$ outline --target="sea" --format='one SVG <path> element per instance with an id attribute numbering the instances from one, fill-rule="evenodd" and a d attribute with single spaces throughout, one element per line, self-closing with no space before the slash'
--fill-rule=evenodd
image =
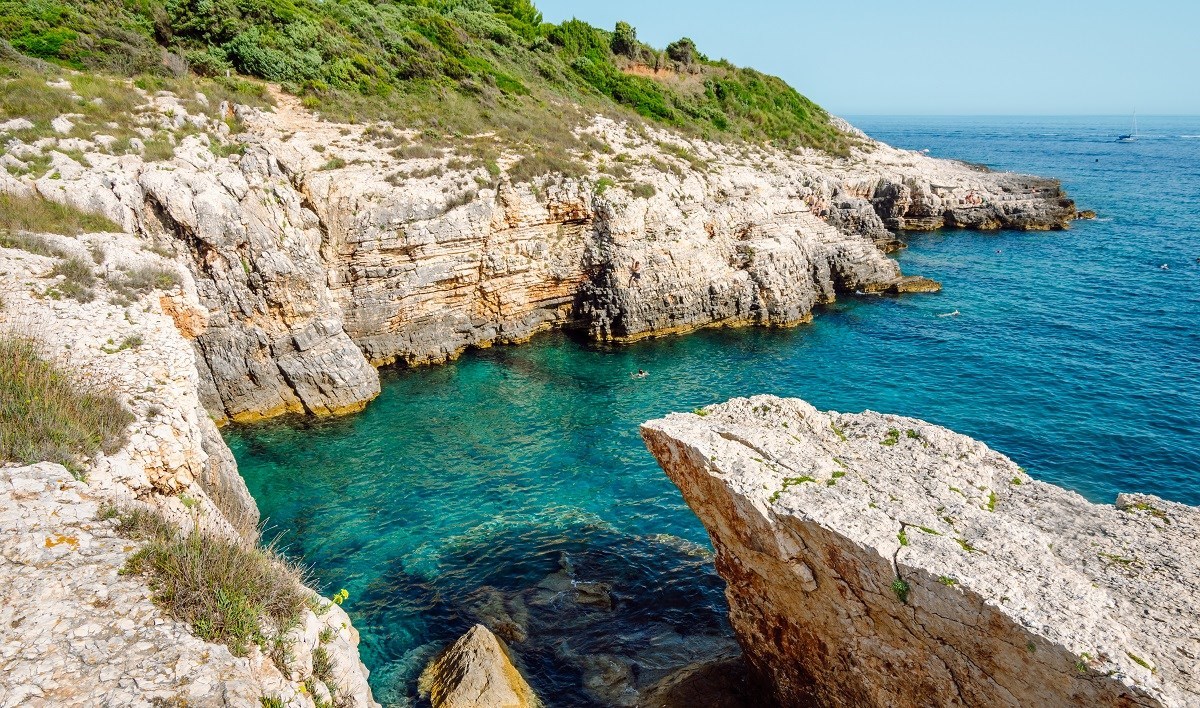
<path id="1" fill-rule="evenodd" d="M 1126 117 L 859 117 L 851 121 L 875 138 L 907 149 L 1061 179 L 1071 197 L 1098 216 L 1062 232 L 940 232 L 906 235 L 909 247 L 895 254 L 904 271 L 942 281 L 939 294 L 847 298 L 817 311 L 813 323 L 788 330 L 710 330 L 611 348 L 552 333 L 521 345 L 472 351 L 450 365 L 384 372 L 382 394 L 361 414 L 330 421 L 284 421 L 228 428 L 226 435 L 268 528 L 288 554 L 311 567 L 316 584 L 328 594 L 344 589 L 376 697 L 386 705 L 418 705 L 417 678 L 426 661 L 476 622 L 483 621 L 505 638 L 533 687 L 553 706 L 611 706 L 675 668 L 733 648 L 724 592 L 705 531 L 645 449 L 636 429 L 642 421 L 738 396 L 765 393 L 802 397 L 822 409 L 889 412 L 922 418 L 984 441 L 1042 479 L 1106 504 L 1124 490 L 1200 505 L 1200 118 L 1140 116 L 1137 142 L 1114 141 L 1129 125 Z"/>

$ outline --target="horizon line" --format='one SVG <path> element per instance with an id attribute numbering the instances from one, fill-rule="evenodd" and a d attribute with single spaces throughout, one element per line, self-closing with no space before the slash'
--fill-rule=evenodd
<path id="1" fill-rule="evenodd" d="M 1131 114 L 1121 113 L 903 113 L 881 112 L 845 112 L 829 111 L 831 115 L 844 117 L 848 116 L 869 117 L 1086 117 L 1109 118 L 1129 118 Z M 1182 113 L 1138 113 L 1138 117 L 1200 118 L 1200 114 Z"/>

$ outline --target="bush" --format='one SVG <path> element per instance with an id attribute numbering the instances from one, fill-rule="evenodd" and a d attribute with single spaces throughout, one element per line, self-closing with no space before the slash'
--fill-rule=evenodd
<path id="1" fill-rule="evenodd" d="M 614 32 L 612 36 L 610 47 L 614 54 L 632 57 L 636 55 L 639 44 L 636 35 L 636 29 L 627 22 L 620 21 L 616 23 Z"/>
<path id="2" fill-rule="evenodd" d="M 54 295 L 69 297 L 83 303 L 91 302 L 95 297 L 95 293 L 92 287 L 96 282 L 96 278 L 89 264 L 79 258 L 71 257 L 57 263 L 50 273 L 54 276 L 60 276 L 64 278 L 54 286 L 50 292 Z"/>
<path id="3" fill-rule="evenodd" d="M 638 183 L 631 186 L 629 190 L 632 196 L 643 199 L 648 199 L 656 195 L 656 190 L 653 185 L 645 183 Z"/>
<path id="4" fill-rule="evenodd" d="M 134 300 L 138 297 L 155 289 L 168 290 L 178 285 L 180 281 L 176 271 L 158 266 L 143 266 L 121 272 L 119 276 L 109 280 L 109 287 L 127 300 Z"/>
<path id="5" fill-rule="evenodd" d="M 33 254 L 66 258 L 69 254 L 56 246 L 43 237 L 34 234 L 20 233 L 5 233 L 0 230 L 0 247 L 19 249 Z"/>
<path id="6" fill-rule="evenodd" d="M 101 451 L 112 453 L 124 444 L 127 426 L 134 418 L 122 405 L 110 387 L 85 379 L 43 358 L 35 340 L 8 333 L 0 334 L 0 458 L 25 464 L 46 461 L 62 464 L 79 477 L 83 472 L 82 459 Z"/>
<path id="7" fill-rule="evenodd" d="M 295 625 L 308 605 L 310 595 L 303 586 L 303 570 L 285 560 L 271 547 L 260 547 L 196 531 L 182 532 L 153 512 L 140 509 L 122 513 L 118 531 L 127 536 L 147 543 L 129 558 L 122 572 L 147 576 L 154 591 L 153 601 L 176 618 L 188 623 L 201 639 L 227 644 L 236 656 L 245 656 L 251 644 L 265 645 Z"/>
<path id="8" fill-rule="evenodd" d="M 699 59 L 700 55 L 693 40 L 689 38 L 685 37 L 667 45 L 666 50 L 667 55 L 673 60 L 681 63 L 686 66 L 690 65 Z"/>
<path id="9" fill-rule="evenodd" d="M 143 0 L 121 3 L 99 0 L 17 2 L 0 0 L 0 36 L 10 37 L 19 50 L 65 64 L 170 77 L 159 56 L 162 49 L 187 59 L 195 73 L 218 77 L 231 68 L 243 74 L 278 81 L 328 118 L 356 121 L 379 117 L 459 136 L 492 132 L 514 141 L 535 144 L 509 125 L 514 117 L 535 115 L 541 123 L 572 123 L 582 116 L 630 109 L 645 118 L 706 136 L 774 142 L 845 152 L 853 139 L 834 128 L 827 114 L 777 78 L 706 59 L 686 37 L 670 44 L 666 55 L 699 78 L 687 87 L 626 73 L 629 62 L 661 67 L 663 54 L 638 41 L 634 26 L 621 21 L 611 33 L 576 20 L 548 26 L 529 0 L 362 2 L 354 0 L 260 0 Z M 583 107 L 572 115 L 563 106 Z"/>

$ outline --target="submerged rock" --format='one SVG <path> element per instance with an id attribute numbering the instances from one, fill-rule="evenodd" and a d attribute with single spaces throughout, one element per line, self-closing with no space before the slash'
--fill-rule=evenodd
<path id="1" fill-rule="evenodd" d="M 647 691 L 639 704 L 648 708 L 695 708 L 699 706 L 706 708 L 767 708 L 774 705 L 765 686 L 747 666 L 743 658 L 739 655 L 700 663 L 686 667 L 668 676 Z"/>
<path id="2" fill-rule="evenodd" d="M 504 645 L 484 625 L 476 624 L 427 667 L 420 679 L 421 694 L 428 696 L 434 708 L 531 708 L 541 705 L 533 691 L 512 662 Z"/>
<path id="3" fill-rule="evenodd" d="M 727 582 L 731 619 L 750 665 L 772 681 L 776 698 L 785 705 L 1106 705 L 1183 706 L 1200 704 L 1200 682 L 1193 668 L 1200 653 L 1200 569 L 1200 510 L 1149 496 L 1121 495 L 1117 506 L 1092 504 L 1079 495 L 1032 479 L 1009 459 L 974 440 L 919 420 L 875 413 L 847 414 L 821 412 L 801 400 L 757 396 L 645 423 L 641 430 L 648 446 L 705 525 L 717 550 L 716 567 Z"/>
<path id="4" fill-rule="evenodd" d="M 920 276 L 903 276 L 893 280 L 867 286 L 863 291 L 874 293 L 880 292 L 892 294 L 941 292 L 941 282 Z"/>

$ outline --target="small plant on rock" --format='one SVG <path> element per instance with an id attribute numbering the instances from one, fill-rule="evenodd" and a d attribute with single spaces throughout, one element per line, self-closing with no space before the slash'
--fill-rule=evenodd
<path id="1" fill-rule="evenodd" d="M 270 546 L 262 547 L 205 533 L 196 528 L 185 533 L 155 513 L 142 508 L 123 513 L 118 530 L 122 535 L 146 542 L 141 549 L 129 557 L 122 573 L 146 575 L 154 592 L 154 601 L 172 615 L 189 624 L 202 640 L 225 643 L 236 656 L 244 656 L 252 643 L 266 645 L 270 637 L 284 633 L 298 622 L 307 604 L 308 592 L 304 589 L 302 569 L 286 561 Z"/>
<path id="2" fill-rule="evenodd" d="M 29 464 L 44 460 L 62 464 L 78 477 L 84 472 L 81 459 L 101 451 L 113 452 L 124 444 L 126 427 L 133 417 L 121 404 L 111 387 L 97 380 L 89 380 L 44 358 L 37 341 L 8 333 L 0 334 L 0 459 Z"/>

